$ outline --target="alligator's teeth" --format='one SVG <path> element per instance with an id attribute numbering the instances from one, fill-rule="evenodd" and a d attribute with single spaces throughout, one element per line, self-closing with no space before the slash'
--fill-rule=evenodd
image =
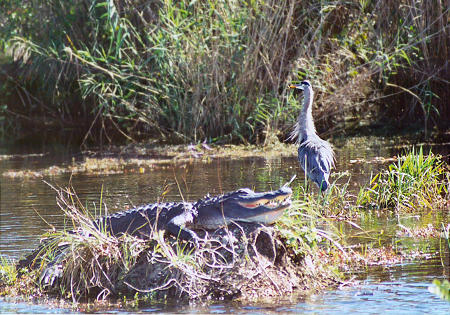
<path id="1" fill-rule="evenodd" d="M 286 196 L 282 197 L 281 196 L 270 200 L 265 199 L 257 201 L 253 203 L 240 203 L 242 206 L 247 208 L 252 209 L 262 206 L 269 208 L 275 208 L 290 203 L 290 196 Z"/>

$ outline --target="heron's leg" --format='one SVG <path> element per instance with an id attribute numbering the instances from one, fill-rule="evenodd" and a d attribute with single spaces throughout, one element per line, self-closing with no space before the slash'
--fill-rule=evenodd
<path id="1" fill-rule="evenodd" d="M 307 177 L 306 178 L 305 176 L 304 191 L 304 197 L 306 200 L 311 188 L 310 186 L 310 182 Z M 304 175 L 306 176 L 306 174 Z"/>
<path id="2" fill-rule="evenodd" d="M 304 193 L 305 199 L 309 191 L 309 181 L 307 173 L 307 169 L 306 160 L 305 161 L 305 165 L 303 166 L 304 180 Z"/>

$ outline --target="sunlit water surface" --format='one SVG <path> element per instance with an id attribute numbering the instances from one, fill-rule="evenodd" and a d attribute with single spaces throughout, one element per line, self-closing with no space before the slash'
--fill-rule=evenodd
<path id="1" fill-rule="evenodd" d="M 91 175 L 76 175 L 71 178 L 71 183 L 80 198 L 90 210 L 99 209 L 100 199 L 107 205 L 110 212 L 160 200 L 173 201 L 184 199 L 190 201 L 196 200 L 208 193 L 212 195 L 247 187 L 260 191 L 276 189 L 290 179 L 293 174 L 299 174 L 293 185 L 303 185 L 304 181 L 293 150 L 292 157 L 271 159 L 255 158 L 237 160 L 223 159 L 213 160 L 209 163 L 196 162 L 154 170 L 143 174 Z M 275 305 L 246 305 L 231 303 L 221 303 L 208 306 L 158 305 L 138 310 L 142 312 L 221 313 L 237 312 L 257 314 L 286 312 L 339 314 L 354 313 L 377 314 L 383 313 L 408 314 L 450 314 L 450 304 L 429 293 L 427 289 L 434 278 L 443 279 L 448 273 L 437 259 L 372 269 L 365 273 L 357 274 L 358 285 L 300 298 L 295 303 L 282 301 Z M 51 187 L 40 179 L 11 179 L 1 176 L 0 246 L 1 256 L 11 259 L 17 259 L 37 246 L 39 242 L 39 236 L 50 228 L 61 228 L 64 224 L 64 217 L 56 205 L 55 194 Z M 350 189 L 356 192 L 362 184 L 366 183 L 371 173 L 378 171 L 383 165 L 375 162 L 366 163 L 376 157 L 391 157 L 399 152 L 396 142 L 373 138 L 346 140 L 336 145 L 337 157 L 337 171 L 350 171 Z M 72 161 L 72 154 L 53 153 L 42 156 L 24 156 L 0 160 L 0 173 L 10 170 L 38 169 L 54 165 L 64 165 Z M 0 303 L 0 313 L 57 313 L 70 310 L 52 308 L 42 305 L 23 303 L 2 299 Z M 65 175 L 44 179 L 53 185 L 64 187 L 69 184 L 70 176 Z M 371 228 L 393 229 L 396 225 L 388 220 L 368 223 Z M 438 246 L 421 246 L 435 255 Z M 349 177 L 344 175 L 338 183 L 346 183 Z M 169 192 L 160 197 L 168 187 Z M 112 312 L 127 312 L 118 309 Z"/>

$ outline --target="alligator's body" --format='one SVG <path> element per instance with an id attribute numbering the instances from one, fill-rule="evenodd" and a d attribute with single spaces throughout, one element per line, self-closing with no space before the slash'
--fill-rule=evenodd
<path id="1" fill-rule="evenodd" d="M 104 228 L 113 235 L 119 235 L 125 233 L 144 238 L 150 236 L 153 230 L 164 230 L 185 240 L 196 239 L 196 234 L 191 229 L 216 229 L 233 221 L 263 223 L 269 224 L 275 221 L 290 204 L 290 198 L 292 191 L 289 187 L 283 186 L 278 191 L 260 193 L 256 193 L 249 189 L 242 189 L 219 196 L 213 197 L 207 196 L 194 203 L 183 202 L 175 203 L 165 203 L 149 204 L 99 219 L 94 222 L 98 229 Z"/>
<path id="2" fill-rule="evenodd" d="M 127 233 L 142 238 L 149 238 L 154 230 L 164 230 L 177 237 L 187 240 L 193 240 L 197 243 L 197 234 L 191 229 L 216 229 L 233 221 L 244 222 L 264 223 L 269 224 L 275 221 L 291 203 L 290 197 L 293 192 L 286 184 L 278 190 L 270 192 L 256 193 L 249 189 L 242 189 L 222 195 L 214 197 L 207 196 L 194 203 L 183 202 L 175 203 L 162 203 L 150 204 L 101 218 L 93 222 L 97 228 L 116 236 Z M 19 268 L 32 266 L 42 250 L 38 249 L 17 264 Z"/>

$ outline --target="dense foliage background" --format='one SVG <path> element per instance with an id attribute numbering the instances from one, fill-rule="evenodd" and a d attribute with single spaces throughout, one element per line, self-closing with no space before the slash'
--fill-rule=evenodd
<path id="1" fill-rule="evenodd" d="M 381 124 L 398 127 L 413 125 L 425 131 L 435 128 L 446 129 L 450 125 L 449 94 L 449 10 L 445 0 L 396 0 L 306 1 L 248 0 L 175 1 L 169 0 L 0 0 L 0 136 L 4 141 L 28 139 L 45 134 L 61 135 L 68 130 L 79 142 L 94 143 L 124 139 L 131 141 L 155 139 L 168 142 L 219 141 L 262 142 L 270 134 L 285 140 L 301 106 L 286 86 L 291 82 L 309 78 L 316 92 L 314 115 L 319 132 L 325 136 L 371 124 Z"/>

